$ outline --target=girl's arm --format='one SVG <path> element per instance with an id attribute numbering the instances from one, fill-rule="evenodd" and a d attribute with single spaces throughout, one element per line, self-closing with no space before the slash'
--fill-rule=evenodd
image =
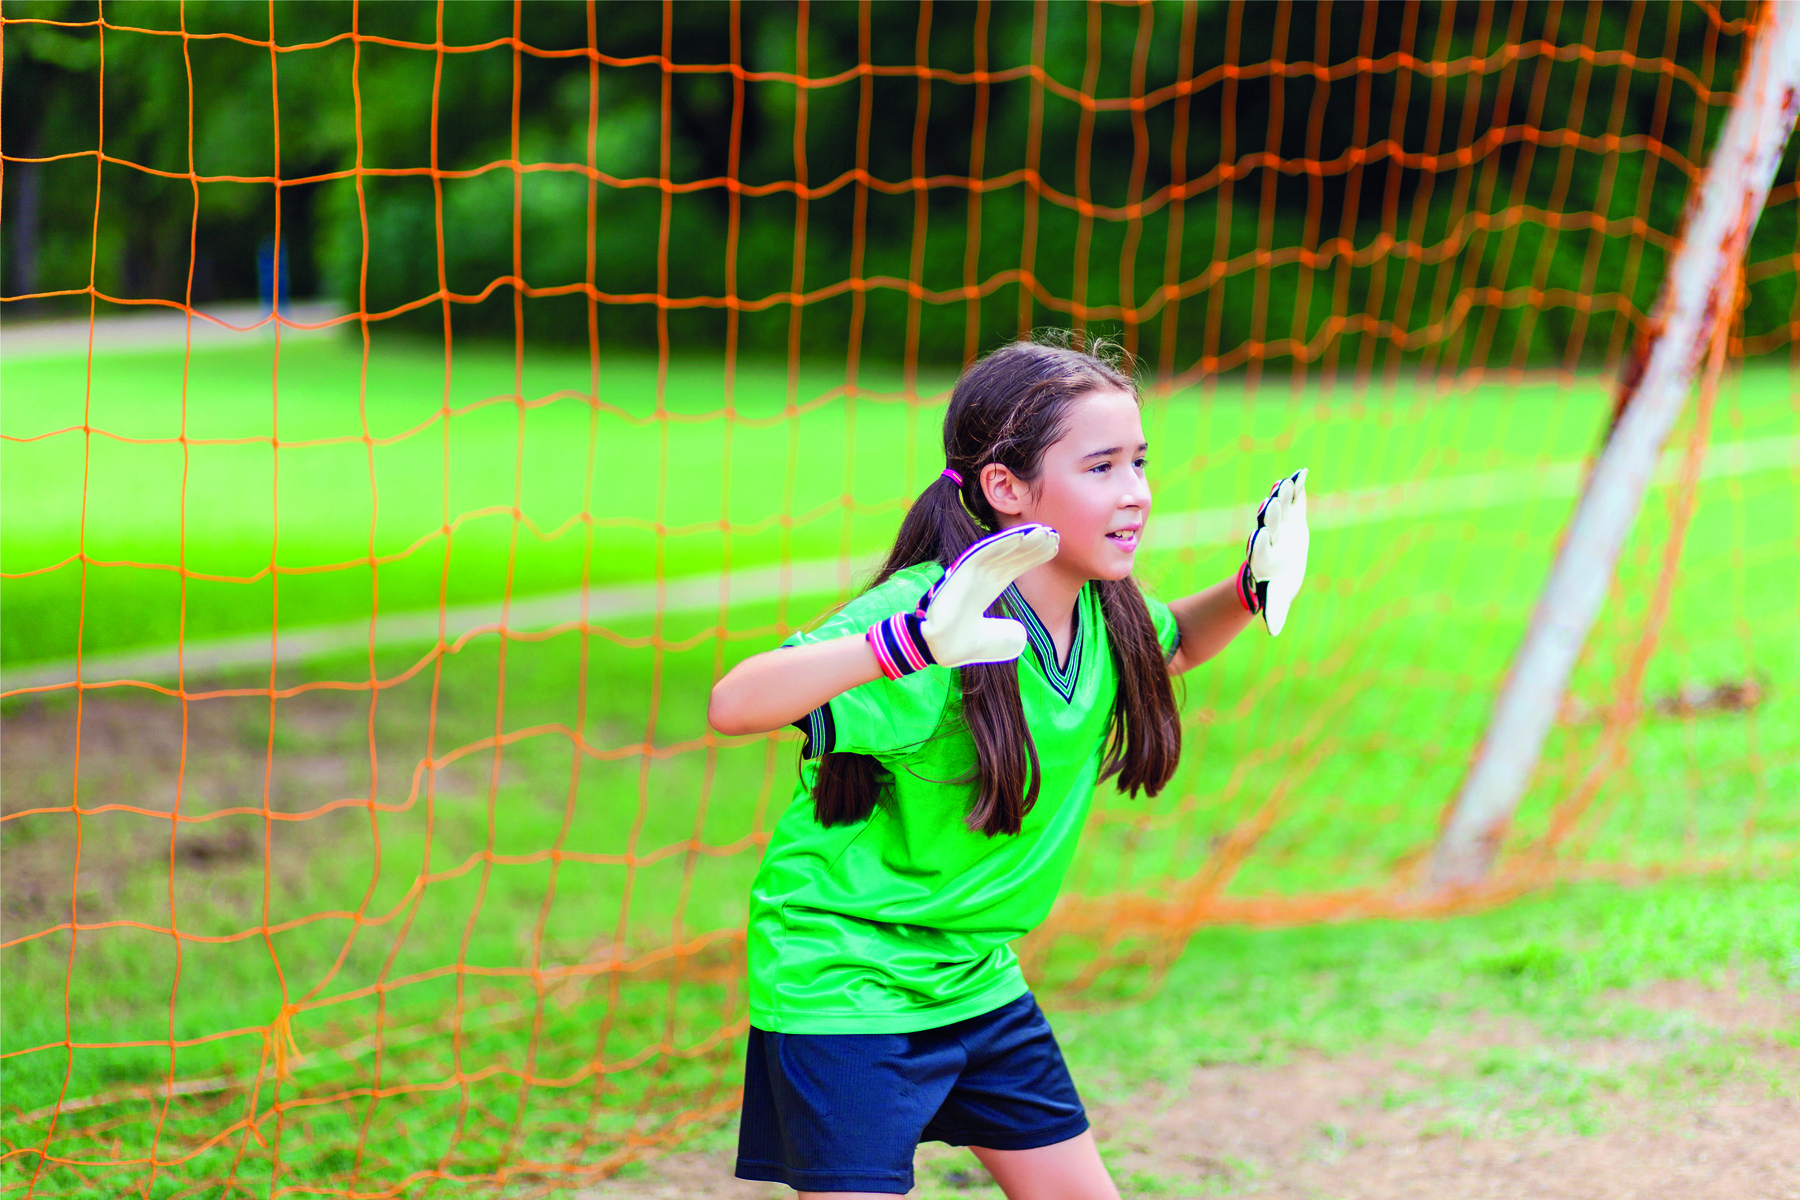
<path id="1" fill-rule="evenodd" d="M 899 678 L 932 664 L 946 667 L 1016 659 L 1026 644 L 1026 632 L 1017 621 L 983 615 L 996 599 L 1020 574 L 1055 556 L 1059 543 L 1057 532 L 1043 525 L 1026 523 L 984 538 L 961 554 L 915 612 L 902 612 L 883 619 L 862 636 L 851 636 L 765 652 L 742 662 L 714 686 L 708 712 L 709 724 L 723 735 L 766 733 L 786 726 L 839 694 L 881 677 Z"/>
<path id="2" fill-rule="evenodd" d="M 1179 644 L 1168 668 L 1171 674 L 1180 674 L 1206 661 L 1221 651 L 1252 622 L 1254 615 L 1246 610 L 1237 593 L 1237 572 L 1231 577 L 1213 586 L 1170 603 L 1170 610 L 1176 619 L 1180 634 Z"/>
<path id="3" fill-rule="evenodd" d="M 1306 516 L 1306 468 L 1278 481 L 1258 510 L 1243 566 L 1228 579 L 1170 604 L 1180 632 L 1180 642 L 1168 668 L 1173 675 L 1185 672 L 1217 655 L 1261 612 L 1271 636 L 1281 633 L 1288 609 L 1305 576 L 1310 537 Z"/>
<path id="4" fill-rule="evenodd" d="M 847 690 L 882 677 L 883 673 L 869 642 L 862 636 L 847 637 L 773 650 L 743 660 L 713 687 L 707 721 L 719 733 L 729 735 L 758 734 L 780 729 Z"/>

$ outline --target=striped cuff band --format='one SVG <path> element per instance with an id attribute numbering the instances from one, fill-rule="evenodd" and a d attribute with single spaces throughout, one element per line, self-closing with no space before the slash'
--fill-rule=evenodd
<path id="1" fill-rule="evenodd" d="M 1245 559 L 1236 577 L 1235 590 L 1240 603 L 1247 612 L 1255 616 L 1261 609 L 1262 605 L 1257 585 L 1252 575 L 1249 560 Z"/>
<path id="2" fill-rule="evenodd" d="M 871 627 L 866 635 L 884 675 L 890 679 L 898 679 L 936 663 L 922 635 L 923 612 L 904 612 L 887 618 Z"/>

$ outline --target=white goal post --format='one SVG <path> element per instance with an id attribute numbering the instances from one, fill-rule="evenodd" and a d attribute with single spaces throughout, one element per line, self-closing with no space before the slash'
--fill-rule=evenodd
<path id="1" fill-rule="evenodd" d="M 1772 0 L 1761 7 L 1752 53 L 1708 168 L 1693 194 L 1683 235 L 1652 313 L 1654 337 L 1628 361 L 1620 386 L 1620 415 L 1591 474 L 1476 755 L 1435 849 L 1429 868 L 1429 885 L 1438 890 L 1477 886 L 1492 865 L 1517 804 L 1527 788 L 1579 654 L 1607 596 L 1621 549 L 1638 513 L 1665 441 L 1687 399 L 1694 377 L 1721 320 L 1732 318 L 1741 262 L 1795 122 L 1800 96 L 1800 2 Z"/>

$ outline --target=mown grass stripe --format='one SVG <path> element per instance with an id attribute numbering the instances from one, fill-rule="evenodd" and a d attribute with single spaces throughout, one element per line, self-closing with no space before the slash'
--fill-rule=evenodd
<path id="1" fill-rule="evenodd" d="M 370 646 L 446 643 L 502 631 L 537 632 L 583 619 L 583 591 L 518 598 L 507 608 L 497 602 L 394 613 L 363 620 L 281 630 L 278 666 L 289 666 Z M 1577 495 L 1586 465 L 1580 461 L 1561 461 L 1537 467 L 1422 480 L 1309 497 L 1309 524 L 1314 530 L 1350 527 L 1420 515 L 1439 515 Z M 878 555 L 810 560 L 785 565 L 586 590 L 585 617 L 590 624 L 651 614 L 716 610 L 724 604 L 846 593 L 881 561 Z M 1247 537 L 1254 508 L 1246 504 L 1158 515 L 1146 530 L 1145 549 L 1159 551 L 1214 544 Z M 1701 472 L 1702 479 L 1733 477 L 1780 469 L 1800 470 L 1800 436 L 1785 435 L 1711 446 Z M 272 655 L 272 637 L 261 634 L 191 642 L 185 646 L 185 670 L 191 675 L 269 665 Z M 183 663 L 174 645 L 86 657 L 80 671 L 83 681 L 174 678 Z M 75 659 L 23 665 L 0 674 L 0 692 L 71 685 L 76 679 Z M 1652 486 L 1665 486 L 1677 480 L 1682 449 L 1665 449 Z"/>

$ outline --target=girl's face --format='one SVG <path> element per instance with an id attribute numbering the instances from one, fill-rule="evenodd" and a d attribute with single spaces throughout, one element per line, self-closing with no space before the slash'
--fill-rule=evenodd
<path id="1" fill-rule="evenodd" d="M 1070 405 L 1065 434 L 1044 453 L 1037 478 L 1026 485 L 1005 468 L 993 463 L 982 470 L 982 484 L 1004 527 L 1030 522 L 1048 525 L 1060 534 L 1059 554 L 1047 566 L 1075 580 L 1126 578 L 1132 571 L 1141 533 L 1151 507 L 1151 494 L 1145 473 L 1146 446 L 1139 408 L 1133 396 L 1117 390 L 1088 392 Z"/>

